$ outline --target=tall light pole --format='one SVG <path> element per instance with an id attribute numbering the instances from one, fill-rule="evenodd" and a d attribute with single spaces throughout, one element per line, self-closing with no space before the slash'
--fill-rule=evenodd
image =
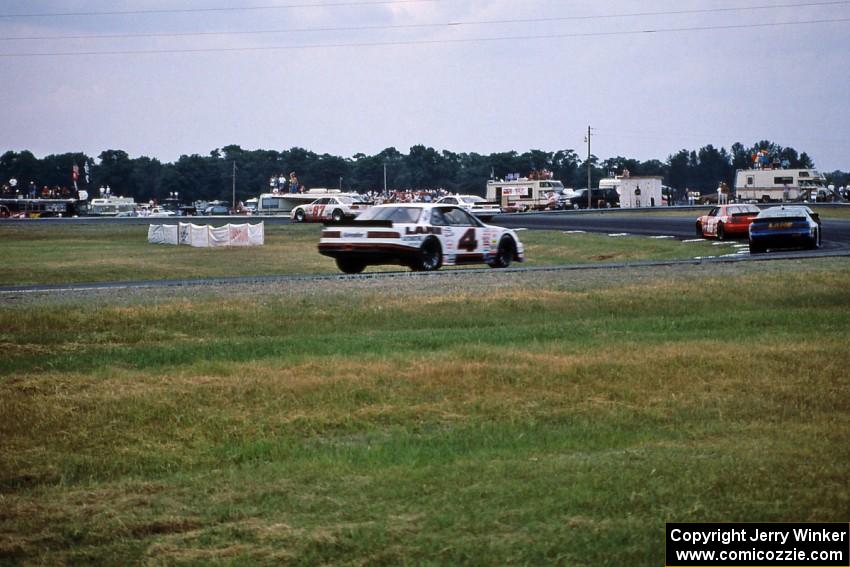
<path id="1" fill-rule="evenodd" d="M 383 193 L 385 199 L 387 196 L 387 165 L 385 161 L 383 164 Z"/>
<path id="2" fill-rule="evenodd" d="M 592 208 L 591 207 L 591 183 L 592 165 L 590 160 L 591 158 L 591 128 L 589 124 L 586 137 L 587 147 L 587 181 L 588 209 Z"/>
<path id="3" fill-rule="evenodd" d="M 236 206 L 236 199 L 235 195 L 236 189 L 236 164 L 235 159 L 232 163 L 232 209 L 235 210 Z"/>

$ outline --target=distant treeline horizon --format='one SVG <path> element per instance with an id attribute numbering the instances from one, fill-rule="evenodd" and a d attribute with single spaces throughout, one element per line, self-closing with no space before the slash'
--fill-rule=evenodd
<path id="1" fill-rule="evenodd" d="M 0 181 L 4 194 L 27 188 L 32 181 L 40 192 L 44 186 L 74 188 L 73 172 L 76 165 L 78 189 L 87 189 L 92 197 L 97 196 L 99 188 L 109 186 L 112 195 L 130 197 L 138 201 L 165 200 L 176 193 L 180 201 L 231 199 L 235 172 L 236 199 L 242 201 L 268 191 L 270 177 L 296 172 L 300 182 L 308 188 L 323 187 L 362 192 L 383 190 L 385 170 L 387 190 L 412 190 L 442 188 L 455 193 L 484 194 L 487 180 L 517 173 L 524 176 L 533 171 L 548 170 L 567 187 L 587 187 L 587 162 L 573 149 L 550 151 L 537 150 L 500 152 L 491 154 L 457 153 L 415 144 L 406 155 L 391 146 L 372 156 L 360 153 L 346 158 L 296 147 L 286 150 L 246 150 L 237 145 L 229 145 L 204 155 L 184 155 L 171 164 L 144 156 L 132 158 L 123 150 L 105 150 L 95 157 L 79 152 L 49 155 L 39 159 L 29 151 L 7 151 L 0 158 Z M 696 150 L 682 149 L 661 161 L 656 159 L 645 161 L 619 156 L 602 160 L 591 154 L 591 186 L 597 186 L 600 179 L 628 170 L 631 175 L 662 176 L 664 184 L 680 191 L 688 190 L 710 193 L 723 181 L 732 187 L 736 170 L 752 168 L 754 156 L 761 151 L 769 163 L 781 163 L 790 168 L 813 168 L 816 164 L 807 153 L 764 140 L 748 146 L 736 142 L 729 150 L 708 145 Z M 850 174 L 842 171 L 823 172 L 829 181 L 837 186 L 850 184 Z"/>

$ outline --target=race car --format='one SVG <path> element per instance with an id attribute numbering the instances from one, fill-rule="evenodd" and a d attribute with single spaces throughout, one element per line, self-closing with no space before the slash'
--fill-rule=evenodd
<path id="1" fill-rule="evenodd" d="M 337 222 L 347 218 L 353 218 L 369 208 L 370 204 L 350 196 L 322 197 L 308 204 L 300 205 L 292 209 L 290 217 L 293 222 L 320 222 L 332 220 Z"/>
<path id="2" fill-rule="evenodd" d="M 443 197 L 436 201 L 437 204 L 457 205 L 484 221 L 489 221 L 492 217 L 502 213 L 501 209 L 498 204 L 486 201 L 484 198 L 474 195 L 454 195 Z"/>
<path id="3" fill-rule="evenodd" d="M 819 248 L 822 242 L 821 222 L 819 216 L 806 206 L 781 206 L 765 209 L 759 214 L 749 227 L 749 247 L 751 253 L 765 252 L 768 248 L 791 247 L 804 247 L 812 249 Z"/>
<path id="4" fill-rule="evenodd" d="M 747 236 L 750 223 L 759 214 L 760 210 L 756 205 L 746 204 L 730 204 L 713 207 L 708 214 L 699 217 L 696 222 L 696 234 L 700 237 L 713 237 L 722 240 L 732 237 L 743 237 Z"/>
<path id="5" fill-rule="evenodd" d="M 485 263 L 494 268 L 506 268 L 513 261 L 524 262 L 524 247 L 514 230 L 487 225 L 460 207 L 447 205 L 418 203 L 380 205 L 371 208 L 354 220 L 325 224 L 318 247 L 321 254 L 334 258 L 339 269 L 345 273 L 354 274 L 362 271 L 369 265 L 395 264 L 409 267 L 415 271 L 433 271 L 445 266 L 479 263 Z"/>

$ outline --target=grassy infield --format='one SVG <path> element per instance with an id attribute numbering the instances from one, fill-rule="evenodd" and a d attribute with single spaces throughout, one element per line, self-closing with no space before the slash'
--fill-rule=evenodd
<path id="1" fill-rule="evenodd" d="M 605 273 L 546 274 L 362 283 L 348 282 L 117 297 L 98 304 L 86 295 L 42 302 L 29 299 L 3 300 L 0 311 L 0 562 L 112 563 L 470 564 L 661 565 L 664 521 L 847 521 L 850 510 L 850 417 L 848 263 L 843 259 L 724 267 L 651 270 Z M 127 263 L 120 269 L 94 259 L 69 268 L 68 279 L 113 277 L 148 253 L 144 278 L 207 274 L 211 265 L 228 274 L 274 272 L 282 266 L 278 253 L 308 246 L 298 270 L 310 272 L 330 269 L 312 250 L 316 239 L 308 227 L 269 235 L 269 249 L 199 251 L 136 246 L 103 228 L 84 237 L 48 231 L 15 241 L 15 249 L 36 255 L 29 273 L 18 259 L 4 281 L 56 281 L 56 263 L 95 244 L 108 258 L 116 249 Z M 574 262 L 644 248 L 681 243 L 524 233 L 544 264 L 565 253 L 537 238 L 570 245 Z"/>
<path id="2" fill-rule="evenodd" d="M 0 241 L 10 251 L 4 259 L 4 269 L 0 271 L 0 286 L 27 283 L 61 283 L 121 280 L 145 280 L 254 275 L 340 273 L 332 259 L 320 255 L 316 250 L 320 228 L 316 225 L 266 225 L 266 246 L 252 248 L 206 249 L 147 244 L 147 226 L 82 225 L 69 228 L 52 225 L 29 225 L 10 223 L 0 227 Z M 730 246 L 714 247 L 709 243 L 683 243 L 671 240 L 655 240 L 647 238 L 612 238 L 602 235 L 580 235 L 557 232 L 521 231 L 520 235 L 527 248 L 528 265 L 543 265 L 648 259 L 684 258 L 735 251 Z M 402 269 L 398 267 L 369 267 L 373 271 Z M 635 239 L 641 242 L 635 247 Z"/>

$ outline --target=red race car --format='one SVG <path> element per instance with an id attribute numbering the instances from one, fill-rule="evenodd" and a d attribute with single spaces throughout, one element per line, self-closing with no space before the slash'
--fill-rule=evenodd
<path id="1" fill-rule="evenodd" d="M 700 237 L 716 237 L 719 241 L 732 237 L 747 237 L 749 226 L 755 217 L 759 214 L 760 210 L 757 206 L 748 204 L 731 204 L 718 206 L 711 209 L 708 214 L 698 218 L 696 222 L 696 234 Z"/>

